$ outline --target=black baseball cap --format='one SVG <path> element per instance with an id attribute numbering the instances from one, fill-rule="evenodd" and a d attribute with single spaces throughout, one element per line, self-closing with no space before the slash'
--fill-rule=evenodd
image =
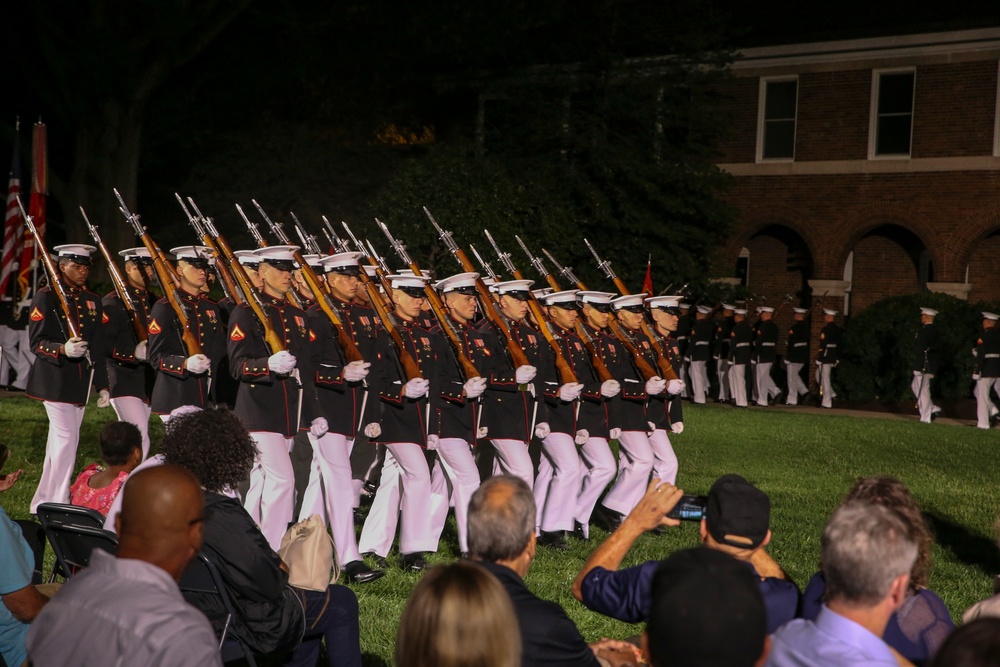
<path id="1" fill-rule="evenodd" d="M 718 543 L 740 548 L 753 549 L 761 545 L 766 538 L 769 530 L 770 502 L 767 495 L 755 487 L 740 475 L 729 474 L 721 477 L 714 483 L 708 494 L 705 521 L 708 532 Z"/>

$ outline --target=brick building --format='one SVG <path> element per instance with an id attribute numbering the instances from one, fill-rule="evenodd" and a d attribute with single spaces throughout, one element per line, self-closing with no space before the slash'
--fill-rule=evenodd
<path id="1" fill-rule="evenodd" d="M 771 305 L 790 299 L 797 305 L 824 305 L 852 315 L 884 297 L 930 290 L 973 301 L 1000 300 L 1000 99 L 998 95 L 999 28 L 744 49 L 726 89 L 735 111 L 733 131 L 721 147 L 720 166 L 736 177 L 728 199 L 738 212 L 738 225 L 718 257 L 719 279 L 746 284 Z M 814 331 L 819 331 L 820 309 L 814 308 Z M 791 316 L 786 308 L 780 319 L 783 325 Z"/>

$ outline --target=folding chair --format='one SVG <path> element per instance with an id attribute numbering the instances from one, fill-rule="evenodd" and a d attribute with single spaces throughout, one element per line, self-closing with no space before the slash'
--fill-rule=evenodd
<path id="1" fill-rule="evenodd" d="M 181 578 L 179 588 L 188 601 L 194 603 L 197 595 L 209 595 L 218 597 L 224 610 L 224 615 L 220 618 L 210 618 L 215 628 L 221 626 L 219 647 L 221 659 L 225 663 L 237 660 L 244 660 L 249 667 L 257 667 L 252 649 L 237 637 L 228 632 L 233 618 L 238 612 L 231 600 L 221 575 L 215 565 L 202 553 L 198 553 L 188 566 Z"/>
<path id="2" fill-rule="evenodd" d="M 43 503 L 37 508 L 36 513 L 56 557 L 56 564 L 49 581 L 54 581 L 56 576 L 70 577 L 78 571 L 88 566 L 92 550 L 97 547 L 111 554 L 117 553 L 118 543 L 117 534 L 103 529 L 104 517 L 96 510 L 67 504 Z"/>

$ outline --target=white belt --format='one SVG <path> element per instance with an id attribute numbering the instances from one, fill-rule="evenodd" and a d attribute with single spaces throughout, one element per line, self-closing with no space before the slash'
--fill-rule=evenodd
<path id="1" fill-rule="evenodd" d="M 990 353 L 992 354 L 988 354 L 984 355 L 984 358 L 1000 358 L 1000 354 L 996 353 Z"/>
<path id="2" fill-rule="evenodd" d="M 743 343 L 737 343 L 736 346 L 737 348 L 750 346 L 750 343 L 746 342 L 741 342 Z"/>
<path id="3" fill-rule="evenodd" d="M 799 343 L 795 343 L 794 342 L 793 347 L 800 347 L 807 346 L 810 344 L 806 342 L 801 342 Z"/>
<path id="4" fill-rule="evenodd" d="M 826 347 L 828 349 L 832 349 L 837 347 L 837 344 L 827 344 Z"/>
<path id="5" fill-rule="evenodd" d="M 708 345 L 711 343 L 708 341 L 699 341 L 695 342 L 696 347 L 698 345 Z"/>
<path id="6" fill-rule="evenodd" d="M 771 347 L 776 346 L 776 343 L 772 342 L 765 342 L 761 344 L 761 346 L 766 347 Z"/>

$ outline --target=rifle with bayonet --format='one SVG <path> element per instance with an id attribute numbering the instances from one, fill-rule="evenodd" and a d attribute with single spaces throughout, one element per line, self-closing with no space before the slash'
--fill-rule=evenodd
<path id="1" fill-rule="evenodd" d="M 486 260 L 482 257 L 473 244 L 469 243 L 469 248 L 484 271 L 480 272 L 486 274 L 495 282 L 499 281 L 499 277 Z"/>
<path id="2" fill-rule="evenodd" d="M 281 243 L 292 247 L 295 260 L 300 266 L 303 277 L 313 293 L 320 308 L 327 316 L 335 331 L 339 342 L 349 362 L 364 360 L 358 348 L 344 327 L 341 319 L 328 293 L 322 288 L 317 275 L 304 259 L 300 250 L 295 246 L 291 245 L 280 224 L 275 223 L 270 219 L 256 200 L 252 201 L 275 235 Z"/>
<path id="3" fill-rule="evenodd" d="M 342 221 L 345 230 L 357 249 L 360 256 L 365 258 L 374 269 L 382 289 L 372 281 L 370 276 L 362 269 L 358 277 L 365 288 L 371 303 L 380 302 L 389 313 L 393 312 L 394 306 L 389 296 L 391 289 L 386 279 L 386 274 L 380 266 L 381 258 L 377 256 L 373 248 L 368 247 L 356 237 L 346 223 Z M 345 252 L 351 252 L 346 248 Z M 345 243 L 344 247 L 349 248 Z"/>
<path id="4" fill-rule="evenodd" d="M 350 252 L 350 248 L 346 241 L 340 238 L 332 225 L 324 214 L 321 218 L 324 224 L 325 229 L 323 231 L 335 253 L 344 252 Z M 346 227 L 346 221 L 341 223 Z"/>
<path id="5" fill-rule="evenodd" d="M 650 328 L 644 314 L 639 328 L 648 339 L 655 353 L 660 377 L 667 380 L 679 379 L 670 362 L 665 351 L 665 341 Z M 593 255 L 599 267 L 612 282 L 623 296 L 630 294 L 622 280 L 615 273 L 611 267 L 610 261 L 601 259 L 596 250 L 587 239 L 583 240 Z M 623 341 L 627 346 L 627 342 L 623 337 Z"/>
<path id="6" fill-rule="evenodd" d="M 272 232 L 281 244 L 290 246 L 291 243 L 281 224 L 273 222 L 266 214 L 258 203 L 254 200 L 251 200 L 261 214 L 263 218 L 268 224 Z M 309 304 L 304 304 L 302 300 L 293 288 L 286 293 L 286 299 L 293 305 L 303 310 L 307 308 Z M 266 241 L 259 246 L 262 247 L 268 247 Z M 305 261 L 300 263 L 305 266 Z"/>
<path id="7" fill-rule="evenodd" d="M 292 219 L 296 232 L 302 242 L 302 247 L 310 254 L 314 254 L 321 257 L 323 254 L 315 235 L 309 234 L 297 217 L 291 210 L 289 214 Z"/>
<path id="8" fill-rule="evenodd" d="M 208 229 L 211 224 L 211 220 L 204 217 L 194 204 L 193 200 L 189 199 L 193 208 L 197 211 L 197 215 L 192 214 L 179 194 L 175 192 L 175 196 L 183 211 L 188 218 L 190 224 L 205 246 L 211 250 L 215 260 L 215 268 L 220 278 L 224 292 L 236 306 L 244 302 L 244 298 L 236 284 L 234 277 Z"/>
<path id="9" fill-rule="evenodd" d="M 245 213 L 240 205 L 236 203 L 236 208 L 243 219 L 247 227 L 258 246 L 258 247 L 263 248 L 268 246 L 268 243 L 261 233 L 257 224 L 252 222 Z"/>
<path id="10" fill-rule="evenodd" d="M 128 223 L 132 225 L 136 235 L 140 238 L 152 257 L 155 272 L 159 281 L 165 297 L 176 315 L 181 326 L 181 338 L 189 357 L 203 354 L 200 342 L 191 329 L 190 320 L 182 299 L 179 277 L 163 251 L 154 243 L 145 226 L 141 224 L 139 216 L 131 212 L 118 191 L 114 188 L 114 192 L 120 204 L 120 210 Z"/>
<path id="11" fill-rule="evenodd" d="M 434 289 L 429 283 L 425 283 L 424 288 L 426 297 L 436 318 L 440 325 L 442 330 L 452 347 L 456 360 L 463 375 L 466 380 L 481 376 L 466 354 L 462 343 L 459 339 L 447 310 Z M 422 276 L 423 274 L 418 264 L 411 259 L 404 245 L 393 236 L 385 224 L 376 218 L 376 223 L 386 236 L 397 255 L 413 272 L 415 276 Z"/>
<path id="12" fill-rule="evenodd" d="M 476 287 L 485 316 L 499 332 L 504 340 L 512 362 L 515 368 L 526 365 L 531 365 L 529 361 L 501 315 L 497 310 L 492 295 L 481 278 L 477 278 Z M 428 209 L 423 207 L 424 212 L 453 256 L 466 272 L 475 272 L 475 268 L 464 252 L 454 240 L 452 232 L 443 230 Z"/>
<path id="13" fill-rule="evenodd" d="M 110 253 L 100 236 L 97 227 L 91 223 L 83 207 L 79 206 L 80 211 L 90 234 L 105 260 L 115 289 L 129 318 L 131 319 L 136 343 L 140 343 L 148 339 L 148 330 L 136 306 L 135 302 L 126 282 Z M 143 273 L 142 268 L 139 273 Z"/>
<path id="14" fill-rule="evenodd" d="M 565 357 L 556 337 L 535 297 L 532 293 L 528 301 L 528 306 L 537 324 L 540 331 L 552 349 L 555 356 L 555 364 L 560 376 L 561 384 L 577 383 L 578 380 L 571 366 Z M 509 253 L 502 252 L 488 230 L 483 230 L 497 254 L 500 261 L 515 280 L 523 280 L 524 276 L 515 266 Z M 527 253 L 527 249 L 518 237 L 518 241 Z M 535 267 L 534 257 L 531 262 Z"/>

